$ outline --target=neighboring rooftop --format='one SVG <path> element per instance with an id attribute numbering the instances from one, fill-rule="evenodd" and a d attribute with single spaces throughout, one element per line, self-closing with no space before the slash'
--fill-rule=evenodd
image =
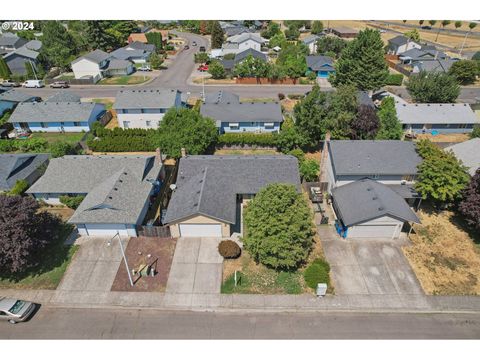
<path id="1" fill-rule="evenodd" d="M 138 224 L 144 219 L 140 218 L 153 186 L 149 180 L 158 178 L 162 166 L 154 156 L 95 156 L 73 155 L 52 159 L 45 173 L 27 192 L 32 194 L 39 193 L 56 193 L 87 194 L 84 200 L 69 221 L 71 223 L 113 223 Z"/>
<path id="2" fill-rule="evenodd" d="M 402 35 L 398 35 L 388 40 L 389 43 L 399 46 L 406 44 L 410 42 L 412 42 L 414 41 Z"/>
<path id="3" fill-rule="evenodd" d="M 320 36 L 315 34 L 311 34 L 303 39 L 302 42 L 308 45 L 308 44 L 312 43 L 316 41 L 320 38 Z"/>
<path id="4" fill-rule="evenodd" d="M 72 63 L 73 64 L 83 59 L 87 59 L 97 64 L 99 64 L 104 61 L 110 58 L 112 56 L 111 55 L 101 50 L 97 49 L 82 56 L 74 60 Z"/>
<path id="5" fill-rule="evenodd" d="M 443 72 L 447 73 L 451 67 L 457 60 L 451 59 L 435 59 L 437 60 L 417 61 L 412 62 L 412 67 L 417 67 L 418 71 L 435 72 Z"/>
<path id="6" fill-rule="evenodd" d="M 453 145 L 444 149 L 448 151 L 452 151 L 458 159 L 462 161 L 463 164 L 469 168 L 469 172 L 472 176 L 475 174 L 476 170 L 480 168 L 480 138 L 474 138 L 464 142 Z"/>
<path id="7" fill-rule="evenodd" d="M 475 114 L 471 107 L 467 104 L 460 103 L 442 104 L 423 104 L 395 103 L 397 115 L 401 123 L 406 124 L 475 124 L 480 123 L 480 119 Z"/>
<path id="8" fill-rule="evenodd" d="M 414 142 L 409 142 L 397 140 L 333 140 L 329 142 L 329 153 L 331 157 L 331 161 L 336 175 L 363 175 L 368 176 L 377 175 L 412 175 L 417 174 L 417 167 L 421 161 L 421 157 L 417 154 Z"/>
<path id="9" fill-rule="evenodd" d="M 266 42 L 266 40 L 256 33 L 243 33 L 238 35 L 232 36 L 227 38 L 227 42 L 233 43 L 237 43 L 238 44 L 243 42 L 249 40 L 255 41 L 262 44 Z"/>
<path id="10" fill-rule="evenodd" d="M 90 117 L 95 107 L 102 104 L 95 103 L 65 102 L 55 102 L 47 101 L 45 102 L 26 102 L 18 104 L 9 119 L 9 123 L 17 123 L 34 121 L 37 122 L 63 122 L 67 121 L 72 122 L 76 122 L 87 121 Z"/>
<path id="11" fill-rule="evenodd" d="M 113 106 L 114 109 L 144 109 L 169 108 L 174 106 L 178 95 L 182 93 L 178 90 L 172 89 L 143 89 L 139 89 L 125 90 L 121 90 L 117 93 L 115 102 Z"/>
<path id="12" fill-rule="evenodd" d="M 31 100 L 38 98 L 35 96 L 33 96 L 16 89 L 11 89 L 0 94 L 0 101 L 6 101 L 20 103 L 20 102 L 33 101 Z"/>
<path id="13" fill-rule="evenodd" d="M 385 216 L 389 216 L 405 222 L 409 222 L 420 223 L 420 221 L 403 197 L 398 194 L 386 185 L 369 179 L 361 179 L 333 189 L 332 194 L 337 214 L 342 222 L 346 226 L 353 226 L 359 224 Z"/>
<path id="14" fill-rule="evenodd" d="M 68 91 L 61 91 L 49 97 L 44 101 L 48 102 L 79 102 L 81 101 L 81 97 L 72 92 Z"/>
<path id="15" fill-rule="evenodd" d="M 298 162 L 295 157 L 283 155 L 243 156 L 226 156 L 206 155 L 204 156 L 188 156 L 179 160 L 179 167 L 176 186 L 168 207 L 165 219 L 165 223 L 172 223 L 193 215 L 203 215 L 232 224 L 236 223 L 236 208 L 237 194 L 255 194 L 268 184 L 279 183 L 294 184 L 300 192 L 300 179 L 298 169 Z"/>
<path id="16" fill-rule="evenodd" d="M 9 32 L 1 34 L 0 39 L 0 47 L 12 47 L 16 49 L 20 48 L 28 42 L 29 41 L 25 39 L 20 37 L 12 33 L 7 33 Z"/>
<path id="17" fill-rule="evenodd" d="M 132 63 L 128 60 L 122 60 L 114 58 L 109 61 L 107 68 L 109 70 L 114 70 L 125 69 L 132 65 Z"/>
<path id="18" fill-rule="evenodd" d="M 325 68 L 332 70 L 334 69 L 333 64 L 333 60 L 332 58 L 328 56 L 316 55 L 309 55 L 307 56 L 306 57 L 307 67 L 314 71 L 318 71 L 320 70 L 327 69 Z"/>
<path id="19" fill-rule="evenodd" d="M 0 191 L 9 191 L 15 184 L 17 180 L 25 180 L 42 165 L 47 163 L 49 158 L 49 154 L 0 154 Z"/>
<path id="20" fill-rule="evenodd" d="M 204 103 L 238 103 L 240 98 L 239 97 L 239 96 L 233 93 L 226 91 L 222 90 L 218 90 L 218 91 L 211 93 L 207 93 L 205 99 Z"/>

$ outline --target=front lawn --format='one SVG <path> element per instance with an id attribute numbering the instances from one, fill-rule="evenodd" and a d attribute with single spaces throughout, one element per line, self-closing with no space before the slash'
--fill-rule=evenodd
<path id="1" fill-rule="evenodd" d="M 77 143 L 81 140 L 85 133 L 81 132 L 67 133 L 60 133 L 40 132 L 35 132 L 31 134 L 30 138 L 39 138 L 44 139 L 50 144 L 58 141 L 65 142 L 72 144 L 76 144 Z"/>
<path id="2" fill-rule="evenodd" d="M 141 76 L 128 75 L 124 76 L 116 76 L 108 78 L 103 79 L 99 82 L 96 84 L 101 85 L 133 85 L 145 83 L 147 81 L 151 79 L 152 78 L 145 76 Z"/>
<path id="3" fill-rule="evenodd" d="M 38 265 L 21 274 L 10 277 L 2 277 L 0 274 L 0 288 L 33 289 L 56 289 L 62 278 L 73 256 L 78 249 L 78 245 L 65 245 L 64 241 L 69 236 L 73 229 L 71 225 L 63 223 L 58 229 L 56 239 L 48 247 L 43 250 L 45 255 L 42 258 L 42 262 Z"/>
<path id="4" fill-rule="evenodd" d="M 469 294 L 480 295 L 480 251 L 473 241 L 479 241 L 480 235 L 470 233 L 461 219 L 457 218 L 454 213 L 449 211 L 437 212 L 430 207 L 425 206 L 419 213 L 422 225 L 414 225 L 414 230 L 410 237 L 413 245 L 405 247 L 403 251 L 413 269 L 425 292 L 434 295 L 464 295 Z"/>

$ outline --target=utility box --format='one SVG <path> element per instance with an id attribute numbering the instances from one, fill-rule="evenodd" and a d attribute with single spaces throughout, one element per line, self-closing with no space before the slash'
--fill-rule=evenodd
<path id="1" fill-rule="evenodd" d="M 318 283 L 317 286 L 316 290 L 316 294 L 318 297 L 322 297 L 326 295 L 327 289 L 328 287 L 326 283 Z"/>

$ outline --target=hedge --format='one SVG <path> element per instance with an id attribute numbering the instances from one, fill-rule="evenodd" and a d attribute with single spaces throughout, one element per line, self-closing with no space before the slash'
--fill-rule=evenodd
<path id="1" fill-rule="evenodd" d="M 258 134 L 254 133 L 248 133 L 229 133 L 220 135 L 218 141 L 217 146 L 226 146 L 239 145 L 241 146 L 248 145 L 267 146 L 272 147 L 276 146 L 276 138 L 275 134 L 265 133 Z"/>
<path id="2" fill-rule="evenodd" d="M 142 129 L 134 128 L 130 129 L 116 128 L 110 130 L 100 126 L 95 126 L 92 130 L 93 134 L 99 138 L 91 138 L 87 140 L 87 144 L 90 149 L 97 152 L 120 152 L 143 151 L 154 151 L 158 147 L 156 139 L 157 130 L 151 129 Z"/>
<path id="3" fill-rule="evenodd" d="M 33 139 L 15 140 L 0 140 L 0 152 L 4 153 L 20 151 L 25 152 L 39 152 L 46 151 L 48 147 L 48 141 L 44 139 L 38 138 L 31 138 Z"/>
<path id="4" fill-rule="evenodd" d="M 404 75 L 402 74 L 389 74 L 386 80 L 386 85 L 402 86 Z"/>

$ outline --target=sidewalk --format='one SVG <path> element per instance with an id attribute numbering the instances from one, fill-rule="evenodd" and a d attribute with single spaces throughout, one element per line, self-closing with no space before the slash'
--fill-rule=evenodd
<path id="1" fill-rule="evenodd" d="M 388 312 L 480 312 L 480 297 L 472 296 L 436 296 L 414 295 L 330 295 L 323 298 L 317 298 L 311 295 L 267 295 L 181 294 L 134 292 L 79 291 L 57 290 L 24 290 L 0 289 L 0 296 L 15 297 L 50 306 L 89 308 L 121 307 L 136 308 L 146 308 L 160 310 L 224 311 L 253 311 L 270 312 L 281 311 L 294 312 L 319 311 Z"/>

